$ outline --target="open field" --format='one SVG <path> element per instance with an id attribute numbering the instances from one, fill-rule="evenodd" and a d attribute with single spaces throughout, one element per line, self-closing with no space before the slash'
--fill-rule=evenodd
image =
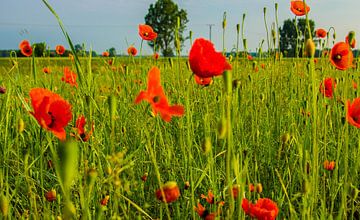
<path id="1" fill-rule="evenodd" d="M 232 69 L 233 89 L 225 92 L 223 77 L 215 77 L 212 85 L 205 87 L 196 84 L 185 58 L 160 59 L 123 57 L 115 59 L 112 65 L 107 64 L 111 58 L 81 58 L 82 81 L 78 78 L 78 88 L 61 81 L 64 65 L 76 71 L 74 63 L 67 58 L 34 58 L 35 68 L 31 66 L 31 58 L 0 59 L 0 86 L 6 87 L 6 93 L 0 95 L 0 130 L 1 162 L 0 185 L 3 193 L 1 207 L 7 204 L 9 216 L 16 219 L 27 218 L 47 219 L 58 216 L 80 218 L 119 218 L 123 219 L 152 218 L 196 219 L 198 215 L 194 209 L 199 201 L 210 212 L 216 212 L 219 218 L 245 219 L 245 214 L 241 206 L 242 197 L 254 201 L 259 198 L 271 198 L 277 205 L 279 210 L 278 219 L 330 219 L 338 217 L 342 219 L 358 219 L 360 207 L 358 194 L 360 185 L 359 173 L 360 153 L 359 130 L 347 122 L 345 101 L 358 97 L 358 91 L 353 87 L 353 83 L 359 83 L 359 73 L 356 68 L 340 71 L 333 68 L 326 57 L 318 60 L 315 64 L 308 64 L 311 59 L 257 59 L 255 63 L 246 59 L 231 60 Z M 46 88 L 58 94 L 71 104 L 72 118 L 66 128 L 67 140 L 72 142 L 62 142 L 52 133 L 41 127 L 35 118 L 29 113 L 34 111 L 30 101 L 29 90 L 38 87 Z M 161 83 L 170 103 L 184 105 L 185 113 L 182 117 L 173 117 L 169 123 L 154 115 L 148 103 L 134 104 L 137 95 L 147 87 L 147 73 L 152 66 L 157 66 L 161 73 Z M 180 189 L 180 198 L 169 204 L 161 202 L 155 197 L 155 191 L 166 181 L 175 181 Z M 326 77 L 332 77 L 337 81 L 332 98 L 325 97 L 320 91 L 320 84 Z M 86 141 L 81 140 L 75 128 L 77 118 L 83 114 L 86 119 L 85 132 L 90 132 L 93 123 L 93 132 Z M 213 193 L 215 202 L 210 205 L 200 194 L 207 194 L 210 189 Z M 328 170 L 323 167 L 326 160 L 335 162 L 334 170 Z M 47 194 L 53 188 L 57 193 L 53 202 L 49 202 Z M 232 197 L 230 187 L 239 187 L 236 196 Z M 43 67 L 50 67 L 51 74 L 43 73 Z M 315 70 L 313 76 L 309 70 L 308 65 Z M 256 188 L 250 191 L 249 184 Z M 103 199 L 108 196 L 107 204 Z"/>

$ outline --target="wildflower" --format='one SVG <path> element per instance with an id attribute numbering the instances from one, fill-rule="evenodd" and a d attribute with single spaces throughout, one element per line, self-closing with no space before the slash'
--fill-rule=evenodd
<path id="1" fill-rule="evenodd" d="M 147 41 L 151 41 L 156 39 L 157 37 L 157 33 L 155 32 L 154 31 L 151 26 L 144 24 L 140 24 L 138 28 L 139 28 L 139 34 L 142 39 Z"/>
<path id="2" fill-rule="evenodd" d="M 324 29 L 320 28 L 315 31 L 316 37 L 321 38 L 325 38 L 327 35 L 327 31 Z"/>
<path id="3" fill-rule="evenodd" d="M 236 184 L 232 186 L 232 195 L 235 200 L 238 196 L 240 191 L 240 186 L 237 184 Z"/>
<path id="4" fill-rule="evenodd" d="M 142 175 L 141 179 L 144 183 L 146 181 L 148 176 L 148 172 L 145 172 L 143 176 Z"/>
<path id="5" fill-rule="evenodd" d="M 248 53 L 247 58 L 249 61 L 253 61 L 253 57 L 249 54 Z"/>
<path id="6" fill-rule="evenodd" d="M 51 70 L 50 72 L 50 68 L 46 67 L 44 67 L 43 70 L 44 73 L 49 74 L 50 74 Z"/>
<path id="7" fill-rule="evenodd" d="M 306 14 L 310 11 L 310 7 L 306 5 L 303 1 L 304 0 L 295 0 L 291 1 L 291 6 L 290 10 L 297 16 L 302 16 Z"/>
<path id="8" fill-rule="evenodd" d="M 345 42 L 349 45 L 350 45 L 351 48 L 355 48 L 356 44 L 355 33 L 354 31 L 350 31 L 348 35 L 346 37 Z"/>
<path id="9" fill-rule="evenodd" d="M 77 75 L 77 74 L 73 72 L 68 68 L 70 67 L 65 67 L 64 70 L 64 76 L 60 79 L 63 81 L 64 81 L 72 86 L 74 86 L 78 87 L 78 85 L 76 81 Z"/>
<path id="10" fill-rule="evenodd" d="M 201 198 L 206 199 L 206 201 L 210 204 L 214 204 L 214 195 L 211 191 L 210 189 L 208 192 L 208 196 L 206 196 L 203 194 L 201 194 Z"/>
<path id="11" fill-rule="evenodd" d="M 333 91 L 336 87 L 336 83 L 334 79 L 332 78 L 326 78 L 320 85 L 320 91 L 324 96 L 329 98 L 333 98 Z"/>
<path id="12" fill-rule="evenodd" d="M 173 115 L 179 117 L 184 115 L 184 107 L 180 105 L 176 105 L 170 106 L 165 94 L 161 85 L 160 78 L 160 71 L 157 67 L 153 67 L 148 74 L 147 91 L 141 91 L 135 100 L 135 104 L 139 103 L 143 100 L 149 102 L 152 108 L 154 115 L 160 114 L 161 118 L 165 121 L 170 122 Z"/>
<path id="13" fill-rule="evenodd" d="M 200 218 L 207 220 L 214 220 L 216 216 L 216 212 L 210 213 L 209 212 L 206 208 L 199 203 L 198 203 L 197 207 L 194 207 L 194 209 L 198 214 Z"/>
<path id="14" fill-rule="evenodd" d="M 167 203 L 171 203 L 177 200 L 180 196 L 180 191 L 178 186 L 176 182 L 174 181 L 170 181 L 160 188 L 161 189 L 156 190 L 156 198 L 160 200 Z M 164 193 L 165 198 L 163 198 L 163 195 Z M 163 194 L 162 195 L 162 190 L 163 192 Z"/>
<path id="15" fill-rule="evenodd" d="M 31 56 L 33 51 L 31 46 L 29 42 L 30 41 L 24 40 L 19 44 L 19 46 L 20 50 L 23 55 L 27 57 Z"/>
<path id="16" fill-rule="evenodd" d="M 40 126 L 50 131 L 57 137 L 61 140 L 66 140 L 66 133 L 64 127 L 66 127 L 72 117 L 71 109 L 71 105 L 61 97 L 59 95 L 52 92 L 46 89 L 40 88 L 34 88 L 30 90 L 30 94 L 32 105 L 35 112 L 30 112 L 35 118 L 38 122 Z"/>
<path id="17" fill-rule="evenodd" d="M 325 160 L 323 166 L 324 164 L 324 169 L 329 170 L 327 171 L 331 171 L 334 170 L 335 166 L 335 161 L 331 161 Z"/>
<path id="18" fill-rule="evenodd" d="M 5 94 L 6 92 L 6 88 L 2 86 L 0 86 L 0 94 Z"/>
<path id="19" fill-rule="evenodd" d="M 85 129 L 86 120 L 84 116 L 82 114 L 81 117 L 80 115 L 76 121 L 76 125 L 77 133 L 84 142 L 88 141 L 93 132 L 94 128 L 94 124 L 92 124 L 92 127 L 90 131 L 86 134 Z"/>
<path id="20" fill-rule="evenodd" d="M 103 57 L 109 57 L 109 55 L 110 55 L 108 51 L 104 51 L 102 54 Z"/>
<path id="21" fill-rule="evenodd" d="M 56 48 L 56 53 L 59 55 L 63 55 L 65 52 L 65 47 L 62 45 L 57 45 Z"/>
<path id="22" fill-rule="evenodd" d="M 245 213 L 251 217 L 254 218 L 265 220 L 275 220 L 277 216 L 279 211 L 277 206 L 275 202 L 274 203 L 271 199 L 265 198 L 260 198 L 255 205 L 249 202 L 245 197 L 242 201 L 242 207 Z"/>
<path id="23" fill-rule="evenodd" d="M 137 50 L 134 46 L 130 46 L 127 50 L 129 56 L 136 56 L 137 52 Z"/>
<path id="24" fill-rule="evenodd" d="M 255 188 L 253 184 L 251 182 L 248 186 L 248 188 L 250 192 L 254 192 L 255 190 Z"/>
<path id="25" fill-rule="evenodd" d="M 213 44 L 209 41 L 202 38 L 200 38 L 195 40 L 190 51 L 189 55 L 189 59 L 190 67 L 194 74 L 202 78 L 207 78 L 215 76 L 222 75 L 225 70 L 231 70 L 231 65 L 227 62 L 225 58 L 221 52 L 216 52 Z"/>
<path id="26" fill-rule="evenodd" d="M 108 202 L 110 198 L 110 197 L 111 196 L 107 195 L 100 201 L 100 205 L 105 206 L 107 206 Z"/>
<path id="27" fill-rule="evenodd" d="M 158 53 L 154 53 L 153 57 L 155 60 L 159 60 L 158 59 L 160 55 Z"/>
<path id="28" fill-rule="evenodd" d="M 353 89 L 355 89 L 355 91 L 358 87 L 357 83 L 353 80 L 352 83 Z"/>
<path id="29" fill-rule="evenodd" d="M 54 189 L 51 190 L 45 193 L 45 197 L 48 202 L 52 202 L 56 200 L 56 190 Z"/>
<path id="30" fill-rule="evenodd" d="M 198 85 L 207 86 L 211 85 L 213 82 L 213 81 L 212 77 L 204 78 L 200 77 L 197 75 L 194 76 L 195 80 L 195 81 Z"/>
<path id="31" fill-rule="evenodd" d="M 341 70 L 345 70 L 352 65 L 353 58 L 353 54 L 351 50 L 350 49 L 349 45 L 344 42 L 340 42 L 336 44 L 335 44 L 331 50 L 330 53 L 330 61 L 337 69 Z"/>
<path id="32" fill-rule="evenodd" d="M 348 108 L 347 116 L 346 117 L 348 122 L 352 125 L 358 128 L 360 128 L 360 98 L 355 98 L 350 104 L 350 100 L 347 100 L 347 104 Z"/>

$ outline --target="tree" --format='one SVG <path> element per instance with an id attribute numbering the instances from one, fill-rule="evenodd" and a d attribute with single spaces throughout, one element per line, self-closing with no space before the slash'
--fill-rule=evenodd
<path id="1" fill-rule="evenodd" d="M 304 43 L 309 37 L 308 31 L 306 23 L 306 19 L 302 18 L 301 18 L 296 21 L 295 19 L 289 19 L 285 20 L 283 25 L 280 29 L 280 49 L 282 53 L 286 54 L 291 57 L 294 56 L 298 56 L 296 55 L 302 56 L 303 46 L 304 48 Z M 314 27 L 315 29 L 315 23 L 313 20 L 309 20 L 312 38 L 313 37 L 315 36 Z M 295 25 L 295 23 L 297 25 L 297 29 Z"/>
<path id="2" fill-rule="evenodd" d="M 46 50 L 46 46 L 45 42 L 40 42 L 42 43 L 37 43 L 33 44 L 33 47 L 35 47 L 34 54 L 37 57 L 43 57 L 45 54 Z"/>
<path id="3" fill-rule="evenodd" d="M 186 27 L 188 21 L 187 17 L 187 13 L 184 9 L 179 9 L 177 5 L 171 0 L 157 0 L 155 4 L 151 4 L 148 10 L 148 13 L 145 17 L 145 23 L 151 26 L 158 35 L 155 43 L 149 40 L 148 44 L 153 48 L 156 46 L 155 50 L 160 49 L 163 56 L 173 56 L 174 54 L 173 49 L 179 48 L 180 51 L 183 46 L 184 40 L 183 33 Z M 179 44 L 180 45 L 176 46 L 176 34 L 177 32 L 179 37 L 178 40 Z M 180 26 L 177 31 L 178 21 L 178 17 L 180 22 Z"/>
<path id="4" fill-rule="evenodd" d="M 115 57 L 116 55 L 116 49 L 113 47 L 112 47 L 108 50 L 109 52 L 109 56 L 111 57 Z"/>

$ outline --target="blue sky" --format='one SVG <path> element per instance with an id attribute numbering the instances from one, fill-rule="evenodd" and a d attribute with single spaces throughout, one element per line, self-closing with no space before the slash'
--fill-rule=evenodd
<path id="1" fill-rule="evenodd" d="M 118 54 L 126 53 L 128 45 L 133 44 L 139 49 L 141 40 L 138 34 L 138 24 L 144 23 L 144 18 L 150 4 L 156 0 L 49 0 L 49 2 L 60 16 L 68 32 L 74 43 L 83 43 L 99 53 L 111 47 L 115 47 Z M 187 11 L 189 21 L 186 33 L 192 29 L 194 38 L 201 37 L 208 38 L 209 34 L 208 24 L 215 24 L 212 30 L 212 39 L 218 51 L 222 48 L 222 33 L 221 24 L 224 11 L 226 11 L 228 27 L 226 33 L 226 50 L 231 50 L 236 43 L 236 24 L 241 22 L 242 14 L 246 12 L 245 33 L 250 51 L 255 51 L 262 39 L 266 39 L 266 35 L 263 18 L 263 8 L 267 6 L 267 21 L 269 26 L 275 21 L 274 8 L 275 1 L 279 3 L 279 25 L 282 26 L 283 20 L 294 17 L 289 9 L 291 0 L 174 0 L 179 6 Z M 0 49 L 16 49 L 21 39 L 28 39 L 32 42 L 46 42 L 52 49 L 58 44 L 68 46 L 55 18 L 40 0 L 0 0 Z M 360 0 L 307 0 L 307 4 L 311 7 L 309 17 L 314 20 L 317 28 L 321 27 L 327 29 L 332 26 L 337 30 L 337 41 L 342 41 L 349 30 L 360 31 L 360 15 L 358 11 L 360 7 Z M 189 42 L 186 42 L 183 54 L 187 54 L 189 50 Z M 145 43 L 144 54 L 151 54 L 150 49 Z"/>

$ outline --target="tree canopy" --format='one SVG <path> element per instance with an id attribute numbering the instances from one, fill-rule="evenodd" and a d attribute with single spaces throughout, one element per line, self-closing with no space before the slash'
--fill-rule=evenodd
<path id="1" fill-rule="evenodd" d="M 173 56 L 174 54 L 173 50 L 177 48 L 175 44 L 176 34 L 177 32 L 179 37 L 178 40 L 179 44 L 178 46 L 181 51 L 184 40 L 183 33 L 186 27 L 188 21 L 187 17 L 187 13 L 184 9 L 179 9 L 177 4 L 176 4 L 171 0 L 157 0 L 155 4 L 151 4 L 145 17 L 145 23 L 151 26 L 158 35 L 156 42 L 150 41 L 148 43 L 152 48 L 156 47 L 155 50 L 159 50 L 157 49 L 160 48 L 161 52 L 164 56 Z M 180 26 L 177 31 L 178 23 L 178 17 Z"/>
<path id="2" fill-rule="evenodd" d="M 302 18 L 296 20 L 294 19 L 289 19 L 285 20 L 283 25 L 280 29 L 280 50 L 288 56 L 298 56 L 296 55 L 302 56 L 303 46 L 304 48 L 304 43 L 309 37 L 309 35 L 306 23 L 306 19 Z M 315 23 L 313 20 L 309 20 L 310 27 L 311 31 L 311 36 L 314 37 L 315 35 L 314 29 L 315 27 Z"/>

